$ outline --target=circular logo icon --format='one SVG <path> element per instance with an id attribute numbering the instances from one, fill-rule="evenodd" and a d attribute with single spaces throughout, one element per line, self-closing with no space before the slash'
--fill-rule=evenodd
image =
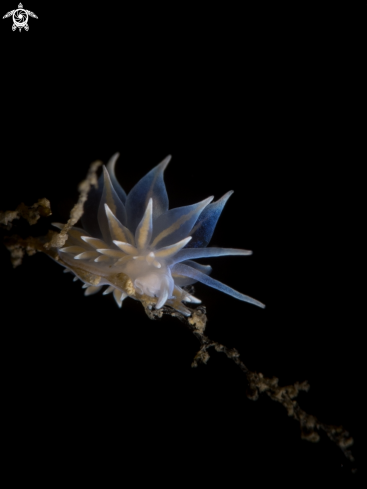
<path id="1" fill-rule="evenodd" d="M 16 9 L 13 14 L 13 21 L 16 26 L 17 27 L 21 28 L 25 26 L 27 24 L 28 20 L 28 13 L 23 9 Z"/>

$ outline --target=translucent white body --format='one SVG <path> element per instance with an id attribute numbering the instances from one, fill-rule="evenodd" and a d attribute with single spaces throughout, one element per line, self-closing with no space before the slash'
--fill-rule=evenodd
<path id="1" fill-rule="evenodd" d="M 225 204 L 232 192 L 229 192 L 216 202 L 212 203 L 213 196 L 193 205 L 168 210 L 168 195 L 163 180 L 163 173 L 171 157 L 168 157 L 140 180 L 127 196 L 117 181 L 114 170 L 117 154 L 112 157 L 100 178 L 98 188 L 91 191 L 86 202 L 82 222 L 83 228 L 71 228 L 66 246 L 58 250 L 63 265 L 75 273 L 76 260 L 78 268 L 102 278 L 97 286 L 85 280 L 86 296 L 101 290 L 102 285 L 109 285 L 104 294 L 113 292 L 118 306 L 129 295 L 135 298 L 140 295 L 156 298 L 155 308 L 160 309 L 165 303 L 189 316 L 190 312 L 181 302 L 200 302 L 200 300 L 187 293 L 182 287 L 199 281 L 224 292 L 240 300 L 264 307 L 262 303 L 236 291 L 209 276 L 212 267 L 194 262 L 197 258 L 225 255 L 250 255 L 252 251 L 244 250 L 206 247 L 211 238 L 218 219 Z M 112 272 L 125 274 L 133 284 L 134 296 L 129 293 L 110 279 Z M 55 223 L 57 227 L 63 226 Z"/>

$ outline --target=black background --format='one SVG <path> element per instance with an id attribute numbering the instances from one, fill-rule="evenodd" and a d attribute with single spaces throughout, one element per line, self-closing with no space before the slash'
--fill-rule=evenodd
<path id="1" fill-rule="evenodd" d="M 24 224 L 13 230 L 24 234 L 44 234 L 53 222 L 65 222 L 78 196 L 77 187 L 94 159 L 106 162 L 116 150 L 121 154 L 116 173 L 126 191 L 168 154 L 174 155 L 164 175 L 171 207 L 186 205 L 233 190 L 210 245 L 251 249 L 253 256 L 210 259 L 213 277 L 267 304 L 264 311 L 199 284 L 195 291 L 208 309 L 208 336 L 238 350 L 248 368 L 278 377 L 283 385 L 308 379 L 312 390 L 299 396 L 300 406 L 326 423 L 346 426 L 354 438 L 355 465 L 349 463 L 338 448 L 323 435 L 317 445 L 301 440 L 298 426 L 281 407 L 264 396 L 254 403 L 245 397 L 245 378 L 233 363 L 214 351 L 208 365 L 193 370 L 190 365 L 199 345 L 183 324 L 168 317 L 152 323 L 139 304 L 127 299 L 120 311 L 111 297 L 100 294 L 85 298 L 81 286 L 45 255 L 36 254 L 13 271 L 5 248 L 1 247 L 1 320 L 3 439 L 14 480 L 25 473 L 34 481 L 49 477 L 48 481 L 58 480 L 74 467 L 83 479 L 102 469 L 103 480 L 113 473 L 121 483 L 133 475 L 137 483 L 203 483 L 243 484 L 255 478 L 258 483 L 282 480 L 286 486 L 309 478 L 357 485 L 364 472 L 364 316 L 360 245 L 364 223 L 358 212 L 362 207 L 363 113 L 359 88 L 361 60 L 355 55 L 363 41 L 358 12 L 339 11 L 336 6 L 324 12 L 305 6 L 303 12 L 259 3 L 258 8 L 239 11 L 209 6 L 205 12 L 185 4 L 166 9 L 159 5 L 120 8 L 104 1 L 98 9 L 86 4 L 71 7 L 23 3 L 39 17 L 29 20 L 29 32 L 11 31 L 12 18 L 2 20 L 2 145 L 0 209 L 13 209 L 22 201 L 30 205 L 43 196 L 51 201 L 53 215 L 32 228 Z M 2 2 L 3 16 L 16 3 Z"/>

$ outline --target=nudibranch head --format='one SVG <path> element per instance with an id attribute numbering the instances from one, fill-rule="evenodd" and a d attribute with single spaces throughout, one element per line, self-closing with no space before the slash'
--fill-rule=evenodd
<path id="1" fill-rule="evenodd" d="M 116 179 L 114 168 L 119 154 L 114 154 L 99 179 L 97 188 L 90 190 L 82 218 L 82 228 L 72 227 L 68 232 L 68 238 L 64 247 L 58 249 L 59 263 L 84 282 L 85 295 L 94 294 L 106 286 L 103 294 L 113 293 L 120 308 L 123 300 L 128 296 L 146 303 L 154 304 L 156 310 L 167 305 L 187 316 L 192 312 L 182 303 L 201 303 L 199 299 L 189 294 L 183 287 L 199 281 L 241 300 L 263 307 L 262 303 L 237 291 L 210 277 L 211 267 L 197 263 L 195 259 L 225 255 L 248 255 L 253 252 L 247 250 L 207 247 L 224 206 L 232 192 L 228 192 L 216 202 L 210 197 L 196 204 L 168 210 L 168 197 L 163 178 L 164 171 L 170 160 L 170 155 L 142 178 L 127 195 Z M 57 227 L 62 228 L 63 224 L 53 223 Z"/>

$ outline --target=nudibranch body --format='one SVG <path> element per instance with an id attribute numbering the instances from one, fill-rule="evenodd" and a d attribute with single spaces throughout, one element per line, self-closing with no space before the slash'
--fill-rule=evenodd
<path id="1" fill-rule="evenodd" d="M 170 160 L 170 155 L 142 178 L 127 195 L 116 179 L 114 168 L 119 155 L 115 154 L 104 168 L 96 189 L 91 190 L 86 201 L 82 218 L 82 228 L 74 227 L 69 230 L 66 245 L 57 250 L 60 263 L 84 282 L 85 295 L 94 294 L 107 285 L 103 294 L 113 293 L 119 307 L 127 296 L 152 305 L 157 309 L 167 305 L 187 316 L 192 313 L 182 302 L 197 303 L 202 302 L 182 288 L 198 281 L 244 301 L 263 307 L 262 303 L 237 291 L 210 277 L 211 267 L 197 263 L 195 259 L 227 255 L 250 255 L 252 251 L 227 248 L 207 247 L 224 206 L 233 191 L 228 192 L 216 202 L 210 197 L 196 204 L 168 210 L 168 198 L 162 174 Z M 63 224 L 53 223 L 57 227 L 62 228 Z"/>

